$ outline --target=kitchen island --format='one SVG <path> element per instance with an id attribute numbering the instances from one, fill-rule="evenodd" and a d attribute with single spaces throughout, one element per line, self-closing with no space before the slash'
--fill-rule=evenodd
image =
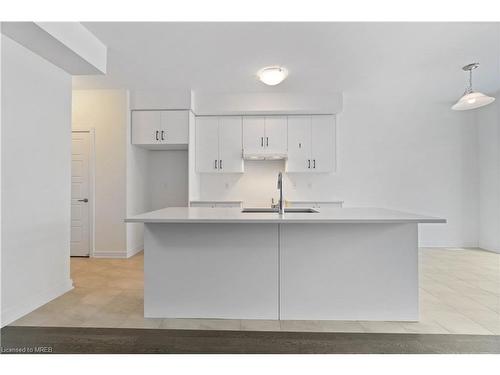
<path id="1" fill-rule="evenodd" d="M 244 212 L 239 208 L 175 208 L 171 207 L 127 218 L 125 222 L 144 223 L 145 276 L 144 309 L 145 318 L 185 318 L 357 320 L 391 320 L 418 321 L 418 223 L 446 223 L 443 219 L 378 208 L 327 208 L 314 212 L 287 212 L 281 215 L 273 212 Z"/>

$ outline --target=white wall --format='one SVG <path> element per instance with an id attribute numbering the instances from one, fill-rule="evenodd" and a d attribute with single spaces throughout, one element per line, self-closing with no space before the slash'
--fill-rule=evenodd
<path id="1" fill-rule="evenodd" d="M 150 204 L 148 194 L 148 178 L 149 154 L 148 150 L 135 146 L 131 145 L 131 128 L 130 124 L 131 118 L 130 111 L 128 111 L 128 118 L 126 146 L 127 159 L 126 164 L 126 215 L 131 216 L 149 211 Z M 126 238 L 127 256 L 131 256 L 139 251 L 143 249 L 144 238 L 143 233 L 144 225 L 141 223 L 126 223 Z"/>
<path id="2" fill-rule="evenodd" d="M 198 115 L 250 115 L 273 114 L 331 114 L 341 112 L 343 103 L 342 93 L 336 92 L 300 92 L 296 93 L 288 92 L 271 92 L 267 91 L 257 92 L 236 92 L 222 93 L 203 91 L 193 91 L 192 96 L 191 109 Z"/>
<path id="3" fill-rule="evenodd" d="M 2 326 L 33 310 L 72 288 L 69 265 L 70 235 L 71 127 L 71 77 L 65 72 L 6 37 L 2 35 L 2 68 L 1 72 L 2 98 L 2 158 L 2 270 L 1 280 L 2 284 Z"/>
<path id="4" fill-rule="evenodd" d="M 189 192 L 188 197 L 189 201 L 199 200 L 200 196 L 200 175 L 196 171 L 196 148 L 192 145 L 195 145 L 196 141 L 195 133 L 196 121 L 194 113 L 191 110 L 189 113 L 189 144 L 190 146 L 188 152 L 188 186 Z"/>
<path id="5" fill-rule="evenodd" d="M 73 90 L 72 119 L 74 128 L 95 128 L 95 134 L 95 251 L 93 255 L 107 257 L 127 257 L 126 227 L 124 220 L 126 213 L 126 187 L 127 131 L 129 120 L 128 93 L 124 90 Z"/>
<path id="6" fill-rule="evenodd" d="M 132 145 L 128 141 L 127 146 L 127 216 L 131 216 L 149 211 L 160 209 L 169 206 L 187 206 L 188 198 L 188 151 L 152 151 Z M 127 223 L 127 255 L 130 256 L 143 249 L 144 244 L 143 229 L 143 224 Z"/>
<path id="7" fill-rule="evenodd" d="M 190 90 L 133 90 L 130 94 L 130 109 L 133 110 L 153 110 L 151 109 L 161 110 L 174 109 L 172 110 L 187 109 L 191 109 L 191 98 L 192 94 Z"/>
<path id="8" fill-rule="evenodd" d="M 500 92 L 495 94 L 497 99 L 494 103 L 486 107 L 481 108 L 476 111 L 476 118 L 478 131 L 479 161 L 479 247 L 500 253 Z"/>
<path id="9" fill-rule="evenodd" d="M 373 87 L 356 87 L 344 93 L 343 111 L 338 117 L 338 172 L 334 174 L 287 175 L 285 191 L 287 199 L 343 199 L 346 206 L 373 206 L 403 210 L 447 218 L 448 224 L 420 225 L 420 246 L 478 246 L 478 198 L 477 137 L 473 113 L 450 111 L 451 104 L 438 98 L 439 94 L 429 94 L 434 88 L 418 79 L 413 82 L 399 82 L 395 76 L 390 84 L 383 82 Z M 245 175 L 201 175 L 201 199 L 243 199 L 246 205 L 268 204 L 272 194 L 276 192 L 276 176 L 283 162 L 245 162 Z"/>
<path id="10" fill-rule="evenodd" d="M 155 210 L 167 207 L 182 207 L 188 205 L 188 151 L 150 151 L 148 156 L 149 160 L 148 165 L 148 186 L 149 210 Z"/>

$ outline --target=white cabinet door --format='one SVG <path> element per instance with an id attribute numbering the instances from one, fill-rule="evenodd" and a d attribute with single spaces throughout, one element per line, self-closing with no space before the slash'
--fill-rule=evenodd
<path id="1" fill-rule="evenodd" d="M 265 117 L 265 147 L 266 153 L 287 153 L 287 117 L 276 117 Z"/>
<path id="2" fill-rule="evenodd" d="M 243 172 L 242 145 L 242 119 L 238 116 L 224 116 L 219 118 L 219 171 L 225 173 L 239 173 Z"/>
<path id="3" fill-rule="evenodd" d="M 169 111 L 161 111 L 161 133 L 160 135 L 161 143 L 170 144 L 188 144 L 189 111 L 173 110 Z"/>
<path id="4" fill-rule="evenodd" d="M 161 111 L 132 111 L 132 144 L 145 145 L 156 144 L 160 143 L 161 131 Z"/>
<path id="5" fill-rule="evenodd" d="M 263 152 L 264 148 L 265 134 L 265 117 L 257 117 L 249 116 L 247 117 L 243 117 L 243 148 L 246 153 L 259 153 Z"/>
<path id="6" fill-rule="evenodd" d="M 311 171 L 311 116 L 288 116 L 288 158 L 286 168 L 287 172 L 307 172 Z"/>
<path id="7" fill-rule="evenodd" d="M 218 125 L 219 121 L 218 117 L 206 116 L 196 117 L 196 170 L 200 173 L 214 173 L 218 172 L 219 152 L 219 144 Z"/>
<path id="8" fill-rule="evenodd" d="M 335 150 L 336 146 L 335 133 L 335 117 L 331 115 L 314 115 L 311 119 L 311 154 L 312 172 L 331 172 L 335 170 Z"/>

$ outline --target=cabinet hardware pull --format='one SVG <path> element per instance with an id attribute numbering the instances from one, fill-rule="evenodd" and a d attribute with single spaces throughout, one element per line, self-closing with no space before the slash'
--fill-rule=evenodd
<path id="1" fill-rule="evenodd" d="M 217 160 L 215 160 L 214 167 L 214 169 L 217 169 Z"/>
<path id="2" fill-rule="evenodd" d="M 268 137 L 266 137 L 266 147 L 269 146 Z"/>
<path id="3" fill-rule="evenodd" d="M 308 169 L 312 168 L 311 167 L 311 161 L 312 160 L 308 159 Z"/>
<path id="4" fill-rule="evenodd" d="M 82 199 L 78 199 L 78 202 L 83 202 L 87 203 L 88 201 L 88 199 L 86 198 Z"/>
<path id="5" fill-rule="evenodd" d="M 219 169 L 223 169 L 222 162 L 222 160 L 219 160 Z"/>
<path id="6" fill-rule="evenodd" d="M 316 163 L 314 158 L 313 160 L 313 169 L 317 168 L 316 167 Z"/>
<path id="7" fill-rule="evenodd" d="M 264 145 L 264 141 L 262 140 L 265 138 L 261 137 L 261 147 L 265 146 Z"/>
<path id="8" fill-rule="evenodd" d="M 159 132 L 158 129 L 155 133 L 155 136 L 157 142 L 159 139 Z"/>
<path id="9" fill-rule="evenodd" d="M 165 140 L 164 137 L 164 133 L 165 133 L 162 129 L 161 134 L 161 139 L 162 141 Z"/>

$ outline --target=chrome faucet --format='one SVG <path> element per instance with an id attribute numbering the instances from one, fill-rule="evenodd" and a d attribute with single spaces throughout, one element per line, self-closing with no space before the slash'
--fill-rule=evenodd
<path id="1" fill-rule="evenodd" d="M 277 188 L 279 191 L 279 203 L 278 201 L 279 214 L 283 214 L 284 213 L 283 190 L 283 184 L 282 173 L 280 172 L 279 171 L 277 184 Z"/>

